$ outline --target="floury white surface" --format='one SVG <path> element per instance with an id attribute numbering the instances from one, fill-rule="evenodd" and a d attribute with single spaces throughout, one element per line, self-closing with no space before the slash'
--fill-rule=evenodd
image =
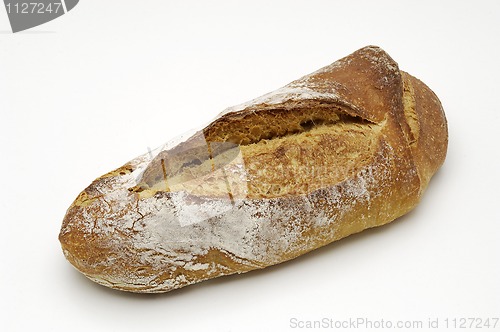
<path id="1" fill-rule="evenodd" d="M 40 330 L 107 331 L 111 330 L 184 331 L 292 331 L 291 319 L 318 320 L 324 317 L 419 320 L 469 317 L 488 318 L 500 312 L 499 230 L 496 187 L 500 184 L 496 176 L 498 161 L 496 80 L 500 73 L 497 61 L 500 51 L 495 38 L 500 34 L 498 2 L 426 1 L 413 4 L 396 1 L 361 1 L 253 2 L 246 4 L 184 2 L 176 5 L 154 0 L 140 7 L 136 2 L 86 0 L 62 17 L 30 31 L 12 35 L 5 12 L 0 11 L 0 109 L 2 121 L 2 173 L 5 181 L 0 202 L 2 216 L 0 280 L 5 290 L 2 297 L 1 326 L 6 331 Z M 419 207 L 400 221 L 349 238 L 288 263 L 262 271 L 215 280 L 159 296 L 125 294 L 92 284 L 65 261 L 56 238 L 65 210 L 81 189 L 96 177 L 191 128 L 209 121 L 220 110 L 271 90 L 368 44 L 381 45 L 406 70 L 426 82 L 440 97 L 449 122 L 450 140 L 447 160 L 430 185 Z"/>

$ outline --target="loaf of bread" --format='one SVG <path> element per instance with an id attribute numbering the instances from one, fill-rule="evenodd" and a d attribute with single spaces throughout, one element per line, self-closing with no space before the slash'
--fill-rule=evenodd
<path id="1" fill-rule="evenodd" d="M 130 161 L 125 165 L 98 178 L 79 195 L 67 211 L 59 236 L 64 255 L 83 274 L 97 283 L 120 290 L 149 293 L 165 292 L 216 277 L 259 269 L 289 260 L 357 232 L 388 223 L 410 211 L 417 205 L 432 176 L 444 162 L 447 146 L 447 124 L 441 104 L 436 95 L 419 80 L 399 70 L 397 63 L 379 47 L 369 46 L 275 91 L 241 105 L 229 108 L 203 129 Z"/>

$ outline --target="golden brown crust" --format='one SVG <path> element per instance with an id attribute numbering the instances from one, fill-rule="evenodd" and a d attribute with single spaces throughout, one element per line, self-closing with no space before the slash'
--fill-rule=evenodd
<path id="1" fill-rule="evenodd" d="M 154 159 L 142 156 L 94 181 L 75 201 L 68 211 L 61 230 L 60 239 L 65 255 L 74 266 L 94 281 L 113 288 L 138 292 L 164 292 L 218 276 L 245 272 L 286 261 L 351 234 L 390 222 L 415 207 L 431 177 L 444 161 L 447 143 L 446 121 L 440 102 L 431 90 L 418 80 L 400 70 L 395 62 L 379 48 L 370 45 L 316 72 L 293 82 L 281 89 L 245 104 L 231 108 L 185 142 L 165 149 Z"/>
<path id="2" fill-rule="evenodd" d="M 418 138 L 412 146 L 413 155 L 423 182 L 423 188 L 424 190 L 433 174 L 440 168 L 444 161 L 447 153 L 448 137 L 447 123 L 441 103 L 435 93 L 431 90 L 422 82 L 416 78 L 406 73 L 402 72 L 403 77 L 411 86 L 414 93 L 414 103 L 413 107 L 416 115 L 418 126 L 418 132 L 415 136 Z"/>

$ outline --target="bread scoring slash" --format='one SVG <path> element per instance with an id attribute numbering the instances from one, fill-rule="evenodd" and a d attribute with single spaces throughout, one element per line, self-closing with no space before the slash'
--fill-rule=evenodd
<path id="1" fill-rule="evenodd" d="M 168 143 L 153 154 L 145 154 L 98 178 L 79 195 L 67 211 L 59 236 L 64 254 L 71 264 L 90 279 L 105 286 L 125 291 L 149 293 L 165 292 L 216 277 L 259 269 L 289 260 L 362 230 L 386 224 L 407 213 L 417 205 L 432 176 L 444 162 L 448 139 L 446 119 L 439 99 L 424 83 L 399 69 L 397 63 L 379 47 L 369 46 L 270 93 L 243 104 L 228 108 L 207 126 L 182 140 Z"/>

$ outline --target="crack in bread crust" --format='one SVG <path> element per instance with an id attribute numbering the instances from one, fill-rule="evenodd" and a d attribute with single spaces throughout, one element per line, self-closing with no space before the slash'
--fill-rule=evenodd
<path id="1" fill-rule="evenodd" d="M 236 115 L 231 121 L 223 118 L 204 130 L 206 142 L 229 141 L 237 145 L 228 146 L 206 143 L 178 152 L 163 151 L 153 160 L 146 170 L 138 187 L 130 190 L 140 191 L 149 190 L 146 195 L 152 195 L 158 191 L 169 191 L 184 190 L 192 194 L 215 196 L 228 195 L 227 173 L 211 173 L 218 158 L 232 148 L 236 147 L 241 153 L 240 167 L 245 174 L 246 183 L 232 183 L 232 187 L 245 186 L 244 190 L 248 198 L 265 198 L 302 194 L 335 184 L 353 175 L 358 170 L 370 162 L 379 138 L 381 125 L 353 117 L 341 111 L 341 107 L 326 104 L 319 107 L 317 101 L 310 101 L 311 108 L 273 109 L 257 112 L 251 112 L 243 116 Z M 168 165 L 175 170 L 166 175 L 164 164 Z M 172 188 L 172 183 L 176 189 L 168 190 Z M 217 151 L 213 146 L 220 147 Z"/>

